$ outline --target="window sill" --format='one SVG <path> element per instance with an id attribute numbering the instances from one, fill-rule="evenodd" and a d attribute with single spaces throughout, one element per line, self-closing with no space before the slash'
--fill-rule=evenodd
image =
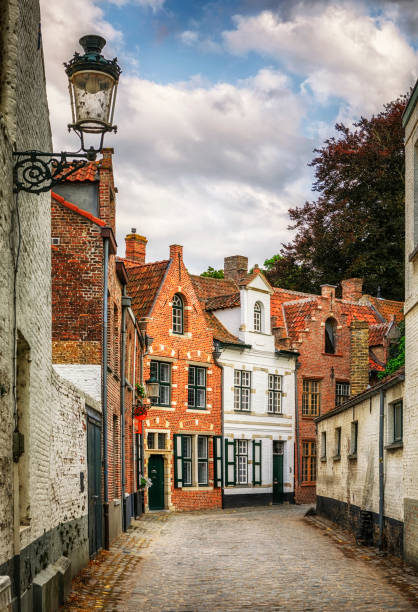
<path id="1" fill-rule="evenodd" d="M 188 408 L 187 407 L 186 412 L 193 413 L 210 413 L 210 410 L 209 410 L 205 408 Z"/>
<path id="2" fill-rule="evenodd" d="M 239 409 L 234 409 L 234 412 L 238 413 L 251 414 L 252 411 L 251 410 Z"/>
<path id="3" fill-rule="evenodd" d="M 276 416 L 283 417 L 284 417 L 284 414 L 281 412 L 271 412 L 267 411 L 266 414 L 268 416 L 273 416 L 278 417 Z"/>
<path id="4" fill-rule="evenodd" d="M 351 453 L 353 454 L 348 454 L 347 457 L 349 461 L 357 461 L 357 453 Z"/>
<path id="5" fill-rule="evenodd" d="M 403 441 L 398 441 L 394 442 L 385 446 L 384 449 L 388 451 L 393 451 L 404 448 L 403 447 Z"/>
<path id="6" fill-rule="evenodd" d="M 152 405 L 148 408 L 151 409 L 153 409 L 169 411 L 175 411 L 176 409 L 176 408 L 168 406 Z"/>
<path id="7" fill-rule="evenodd" d="M 192 485 L 184 485 L 181 487 L 175 487 L 179 490 L 192 491 L 196 492 L 197 491 L 212 491 L 213 487 L 206 485 L 198 485 L 200 486 Z"/>
<path id="8" fill-rule="evenodd" d="M 417 257 L 418 253 L 418 244 L 417 244 L 414 249 L 410 254 L 408 258 L 409 262 L 413 262 L 416 257 Z"/>
<path id="9" fill-rule="evenodd" d="M 341 460 L 341 455 L 337 455 L 333 456 L 333 461 L 336 462 Z"/>
<path id="10" fill-rule="evenodd" d="M 176 338 L 189 339 L 192 337 L 192 333 L 191 332 L 183 333 L 182 334 L 174 332 L 170 330 L 169 331 L 169 336 L 176 337 Z"/>

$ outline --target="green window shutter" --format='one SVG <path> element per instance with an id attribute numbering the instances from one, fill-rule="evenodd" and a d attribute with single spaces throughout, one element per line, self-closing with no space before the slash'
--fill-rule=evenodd
<path id="1" fill-rule="evenodd" d="M 253 440 L 253 485 L 262 485 L 261 464 L 261 458 L 262 452 L 261 448 L 262 442 L 261 440 Z"/>
<path id="2" fill-rule="evenodd" d="M 214 486 L 217 488 L 221 488 L 223 484 L 223 471 L 222 440 L 222 436 L 213 436 L 213 448 L 214 470 Z"/>
<path id="3" fill-rule="evenodd" d="M 183 477 L 182 454 L 182 435 L 174 434 L 173 438 L 174 460 L 174 483 L 176 488 L 181 488 L 183 483 Z"/>
<path id="4" fill-rule="evenodd" d="M 225 482 L 226 486 L 235 485 L 235 470 L 236 472 L 235 463 L 235 441 L 231 441 L 227 438 L 225 438 Z"/>

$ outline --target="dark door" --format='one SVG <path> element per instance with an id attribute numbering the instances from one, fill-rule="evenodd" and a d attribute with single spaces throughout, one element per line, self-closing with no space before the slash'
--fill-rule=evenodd
<path id="1" fill-rule="evenodd" d="M 273 444 L 273 503 L 278 504 L 283 503 L 284 499 L 283 492 L 283 444 L 274 441 Z"/>
<path id="2" fill-rule="evenodd" d="M 164 461 L 162 455 L 151 455 L 148 462 L 148 476 L 152 481 L 152 486 L 150 486 L 148 490 L 149 500 L 149 510 L 160 510 L 164 509 Z"/>
<path id="3" fill-rule="evenodd" d="M 87 421 L 87 433 L 88 469 L 88 520 L 89 542 L 89 550 L 90 556 L 95 555 L 98 550 L 102 547 L 102 511 L 101 488 L 101 426 L 100 421 L 88 414 Z"/>

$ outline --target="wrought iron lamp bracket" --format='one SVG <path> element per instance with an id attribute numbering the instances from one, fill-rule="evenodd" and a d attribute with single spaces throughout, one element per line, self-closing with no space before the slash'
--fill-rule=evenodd
<path id="1" fill-rule="evenodd" d="M 21 191 L 37 194 L 50 191 L 55 185 L 66 180 L 72 174 L 90 162 L 95 160 L 97 151 L 93 149 L 83 153 L 70 153 L 66 152 L 56 153 L 46 153 L 39 151 L 14 152 L 13 155 L 16 160 L 14 166 L 14 192 L 17 193 Z"/>

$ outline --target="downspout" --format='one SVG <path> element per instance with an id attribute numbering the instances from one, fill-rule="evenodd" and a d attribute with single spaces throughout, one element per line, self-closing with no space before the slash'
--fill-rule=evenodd
<path id="1" fill-rule="evenodd" d="M 103 465 L 104 487 L 104 548 L 109 551 L 109 510 L 108 487 L 108 434 L 107 411 L 107 363 L 108 343 L 107 339 L 108 335 L 108 271 L 109 249 L 109 238 L 104 236 L 104 270 L 103 301 L 103 327 L 102 360 L 102 399 L 103 433 Z"/>
<path id="2" fill-rule="evenodd" d="M 120 402 L 121 428 L 121 483 L 122 505 L 122 527 L 123 531 L 126 531 L 126 501 L 125 497 L 126 483 L 125 449 L 125 400 L 126 378 L 125 374 L 126 356 L 126 312 L 131 304 L 131 299 L 126 294 L 126 285 L 123 285 L 122 294 L 121 333 L 121 369 L 120 373 L 121 379 Z"/>
<path id="3" fill-rule="evenodd" d="M 217 367 L 221 369 L 221 427 L 221 445 L 222 453 L 224 453 L 224 367 L 219 362 L 220 354 L 215 356 L 216 350 L 213 353 L 214 361 Z M 221 504 L 222 510 L 224 507 L 224 492 L 223 479 L 225 458 L 222 462 L 221 489 Z"/>
<path id="4" fill-rule="evenodd" d="M 300 367 L 300 363 L 296 360 L 295 366 L 294 377 L 295 408 L 295 436 L 296 440 L 295 457 L 296 461 L 295 480 L 295 494 L 296 492 L 296 486 L 299 486 L 300 480 L 300 450 L 299 427 L 298 400 L 297 372 Z"/>
<path id="5" fill-rule="evenodd" d="M 384 462 L 383 464 L 384 456 L 384 412 L 385 392 L 382 387 L 380 390 L 380 402 L 379 425 L 379 550 L 383 550 L 383 540 L 384 518 Z"/>

